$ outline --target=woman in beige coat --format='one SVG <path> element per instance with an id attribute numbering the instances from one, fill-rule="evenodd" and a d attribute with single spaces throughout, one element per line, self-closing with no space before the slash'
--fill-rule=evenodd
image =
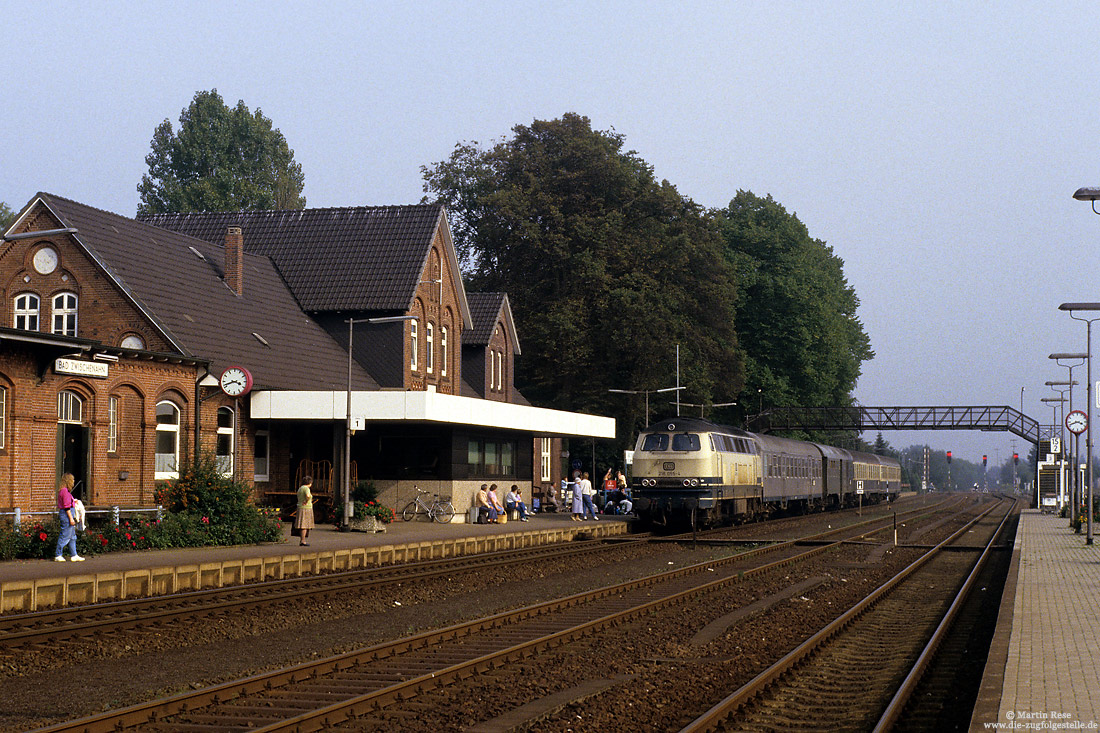
<path id="1" fill-rule="evenodd" d="M 300 530 L 300 546 L 308 546 L 307 540 L 310 530 L 314 527 L 313 498 L 311 492 L 313 480 L 311 476 L 304 476 L 302 485 L 297 491 L 297 508 L 295 516 L 294 528 Z"/>

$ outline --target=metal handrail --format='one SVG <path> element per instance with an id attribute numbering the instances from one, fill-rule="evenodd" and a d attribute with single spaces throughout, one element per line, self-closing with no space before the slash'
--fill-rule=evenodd
<path id="1" fill-rule="evenodd" d="M 159 519 L 165 510 L 160 504 L 153 508 L 146 507 L 126 508 L 118 506 L 112 506 L 108 508 L 89 508 L 85 509 L 85 515 L 111 514 L 113 524 L 118 525 L 122 514 L 129 514 L 152 513 Z M 20 527 L 24 517 L 40 515 L 45 516 L 54 516 L 58 510 L 40 511 L 24 511 L 16 507 L 13 511 L 0 511 L 0 517 L 9 516 L 13 517 L 13 523 L 16 528 Z"/>

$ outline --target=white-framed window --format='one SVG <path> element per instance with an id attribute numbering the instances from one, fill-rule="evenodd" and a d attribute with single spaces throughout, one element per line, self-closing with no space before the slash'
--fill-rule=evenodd
<path id="1" fill-rule="evenodd" d="M 418 320 L 413 319 L 409 321 L 410 325 L 410 348 L 411 352 L 410 363 L 410 369 L 414 371 L 418 369 Z"/>
<path id="2" fill-rule="evenodd" d="M 433 374 L 434 368 L 434 324 L 429 321 L 426 325 L 426 371 Z"/>
<path id="3" fill-rule="evenodd" d="M 235 442 L 234 413 L 231 408 L 222 406 L 217 410 L 217 418 L 216 459 L 219 470 L 223 476 L 232 476 L 234 471 L 234 448 Z"/>
<path id="4" fill-rule="evenodd" d="M 5 439 L 6 433 L 6 418 L 7 396 L 8 390 L 4 387 L 0 387 L 0 449 L 6 448 L 6 443 Z"/>
<path id="5" fill-rule="evenodd" d="M 117 396 L 110 396 L 108 400 L 108 420 L 107 449 L 108 453 L 115 453 L 118 449 L 118 433 L 119 417 L 118 412 L 119 400 Z"/>
<path id="6" fill-rule="evenodd" d="M 551 438 L 541 438 L 541 482 L 547 482 L 551 480 Z"/>
<path id="7" fill-rule="evenodd" d="M 82 410 L 83 400 L 79 395 L 71 391 L 65 390 L 58 393 L 58 422 L 63 423 L 78 424 L 82 424 Z"/>
<path id="8" fill-rule="evenodd" d="M 496 366 L 496 376 L 497 380 L 496 387 L 497 391 L 503 391 L 503 352 L 499 351 L 495 352 Z"/>
<path id="9" fill-rule="evenodd" d="M 34 293 L 24 293 L 16 296 L 14 304 L 14 317 L 13 328 L 34 331 L 39 331 L 39 320 L 40 298 Z"/>
<path id="10" fill-rule="evenodd" d="M 254 438 L 254 482 L 265 482 L 269 481 L 269 430 L 256 430 Z"/>
<path id="11" fill-rule="evenodd" d="M 77 333 L 77 317 L 78 299 L 74 293 L 59 293 L 52 298 L 52 316 L 53 320 L 52 333 L 59 335 L 71 336 L 75 337 Z"/>
<path id="12" fill-rule="evenodd" d="M 495 352 L 491 350 L 489 351 L 490 373 L 490 382 L 489 387 L 490 391 L 494 391 L 496 382 L 496 365 Z"/>
<path id="13" fill-rule="evenodd" d="M 441 376 L 447 376 L 448 354 L 448 328 L 445 326 L 441 326 L 440 343 L 440 372 Z"/>
<path id="14" fill-rule="evenodd" d="M 174 479 L 179 477 L 179 454 L 180 410 L 173 402 L 167 400 L 158 403 L 156 407 L 156 416 L 155 479 Z"/>

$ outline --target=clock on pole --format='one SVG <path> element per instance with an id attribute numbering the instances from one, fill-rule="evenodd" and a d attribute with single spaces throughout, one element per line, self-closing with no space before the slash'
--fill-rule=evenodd
<path id="1" fill-rule="evenodd" d="M 219 381 L 220 386 L 222 390 L 226 395 L 234 397 L 240 397 L 246 394 L 251 390 L 253 383 L 252 376 L 248 370 L 243 367 L 237 366 L 233 366 L 226 369 L 222 374 Z"/>
<path id="2" fill-rule="evenodd" d="M 1074 410 L 1067 414 L 1065 420 L 1065 424 L 1068 430 L 1075 435 L 1079 435 L 1087 429 L 1088 423 L 1088 418 L 1085 412 L 1078 410 Z"/>

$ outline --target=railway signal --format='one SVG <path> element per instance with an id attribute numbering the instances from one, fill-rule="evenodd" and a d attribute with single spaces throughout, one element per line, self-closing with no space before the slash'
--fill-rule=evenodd
<path id="1" fill-rule="evenodd" d="M 983 454 L 982 459 L 982 464 L 984 470 L 987 466 L 987 455 Z"/>
<path id="2" fill-rule="evenodd" d="M 948 464 L 950 464 L 952 459 L 952 452 L 947 450 L 946 455 L 946 460 Z"/>
<path id="3" fill-rule="evenodd" d="M 1014 465 L 1018 465 L 1019 463 L 1019 455 L 1016 451 L 1013 454 L 1013 461 Z"/>

